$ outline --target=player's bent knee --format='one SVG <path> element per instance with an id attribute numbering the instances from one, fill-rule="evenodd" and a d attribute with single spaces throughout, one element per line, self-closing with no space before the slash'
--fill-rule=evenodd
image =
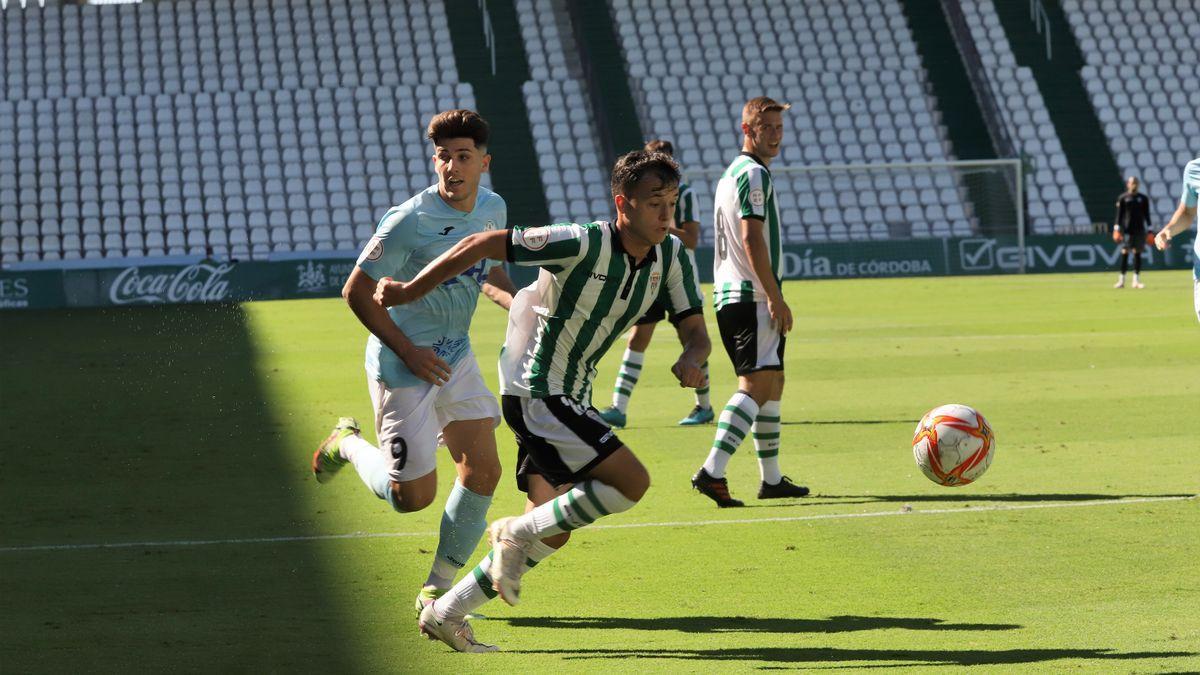
<path id="1" fill-rule="evenodd" d="M 560 534 L 542 539 L 542 542 L 551 548 L 558 549 L 562 548 L 570 539 L 570 532 L 565 532 Z"/>
<path id="2" fill-rule="evenodd" d="M 408 513 L 420 511 L 428 507 L 434 500 L 436 496 L 436 482 L 433 489 L 422 489 L 409 483 L 404 484 L 393 482 L 390 486 L 392 498 L 388 501 L 395 511 L 402 513 Z"/>

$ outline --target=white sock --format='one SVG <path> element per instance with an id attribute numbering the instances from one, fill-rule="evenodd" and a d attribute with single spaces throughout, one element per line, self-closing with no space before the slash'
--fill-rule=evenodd
<path id="1" fill-rule="evenodd" d="M 702 466 L 713 478 L 724 478 L 728 462 L 750 430 L 759 411 L 759 407 L 749 395 L 739 390 L 730 399 L 718 419 L 718 427 L 710 453 Z"/>
<path id="2" fill-rule="evenodd" d="M 589 479 L 577 484 L 569 491 L 513 520 L 508 527 L 515 537 L 530 541 L 537 540 L 583 527 L 603 516 L 628 510 L 636 503 L 626 497 L 617 489 L 595 479 Z"/>
<path id="3" fill-rule="evenodd" d="M 624 353 L 622 363 L 614 386 L 612 404 L 616 408 L 623 414 L 625 413 L 633 390 L 638 381 L 644 361 L 644 352 L 637 352 L 627 348 Z"/>
<path id="4" fill-rule="evenodd" d="M 490 600 L 496 597 L 497 593 L 492 586 L 493 581 L 490 575 L 490 566 L 493 554 L 489 552 L 472 571 L 466 575 L 447 593 L 434 603 L 434 614 L 439 621 L 444 621 L 448 618 L 459 620 L 471 613 Z M 557 550 L 539 540 L 532 543 L 529 548 L 523 572 L 527 573 L 539 563 Z"/>
<path id="5" fill-rule="evenodd" d="M 355 434 L 346 437 L 341 440 L 339 448 L 342 456 L 352 463 L 365 485 L 380 498 L 386 500 L 390 486 L 390 471 L 393 461 L 390 455 L 368 442 L 359 435 Z"/>
<path id="6" fill-rule="evenodd" d="M 752 427 L 753 438 L 758 458 L 762 482 L 773 485 L 778 484 L 782 478 L 778 460 L 780 440 L 781 420 L 780 414 L 781 404 L 779 400 L 766 401 L 761 407 Z"/>

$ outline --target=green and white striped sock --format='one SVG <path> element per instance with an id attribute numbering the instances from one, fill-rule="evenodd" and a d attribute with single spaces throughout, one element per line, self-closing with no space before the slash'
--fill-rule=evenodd
<path id="1" fill-rule="evenodd" d="M 704 464 L 704 469 L 715 478 L 724 478 L 728 462 L 749 432 L 759 411 L 759 407 L 749 395 L 739 389 L 730 399 L 718 419 L 718 427 L 710 453 Z"/>
<path id="2" fill-rule="evenodd" d="M 705 384 L 695 390 L 695 396 L 696 404 L 704 408 L 711 408 L 708 365 L 706 360 L 701 367 L 703 374 Z"/>
<path id="3" fill-rule="evenodd" d="M 624 415 L 633 390 L 638 381 L 644 360 L 644 352 L 637 352 L 627 348 L 624 353 L 622 363 L 618 373 L 613 392 L 613 407 L 617 408 Z"/>
<path id="4" fill-rule="evenodd" d="M 577 484 L 569 491 L 513 520 L 509 526 L 510 530 L 515 537 L 532 541 L 581 528 L 604 516 L 625 511 L 631 508 L 637 502 L 631 501 L 615 488 L 592 478 Z"/>
<path id="5" fill-rule="evenodd" d="M 769 484 L 778 484 L 782 477 L 778 460 L 780 441 L 781 417 L 781 402 L 777 400 L 765 402 L 761 407 L 752 427 L 754 443 L 757 453 L 762 481 Z"/>
<path id="6" fill-rule="evenodd" d="M 434 612 L 439 621 L 444 621 L 448 618 L 461 619 L 497 596 L 489 570 L 494 553 L 489 552 L 470 573 L 466 575 L 448 592 L 435 602 Z M 539 540 L 532 543 L 529 548 L 523 572 L 526 573 L 557 550 Z"/>

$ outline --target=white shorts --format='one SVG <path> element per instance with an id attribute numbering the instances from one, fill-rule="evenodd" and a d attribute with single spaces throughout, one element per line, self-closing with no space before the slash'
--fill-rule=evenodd
<path id="1" fill-rule="evenodd" d="M 564 395 L 555 395 L 537 399 L 503 395 L 504 418 L 518 440 L 518 451 L 516 478 L 519 489 L 528 493 L 528 476 L 534 474 L 543 476 L 547 481 L 556 486 L 575 483 L 582 479 L 589 471 L 622 446 L 621 441 L 593 407 L 581 404 Z"/>
<path id="2" fill-rule="evenodd" d="M 389 475 L 393 482 L 406 482 L 426 475 L 436 468 L 436 450 L 442 443 L 441 432 L 444 427 L 454 421 L 492 418 L 498 427 L 501 413 L 495 397 L 485 385 L 473 352 L 468 351 L 453 367 L 449 381 L 439 386 L 425 383 L 415 386 L 390 389 L 381 381 L 370 379 L 368 383 L 375 414 L 375 427 L 381 450 L 391 453 L 394 463 Z"/>
<path id="3" fill-rule="evenodd" d="M 1194 278 L 1194 306 L 1198 320 L 1200 320 L 1200 278 Z"/>

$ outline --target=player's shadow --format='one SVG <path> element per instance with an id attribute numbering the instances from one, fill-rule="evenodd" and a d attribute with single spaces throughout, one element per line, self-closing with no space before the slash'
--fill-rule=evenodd
<path id="1" fill-rule="evenodd" d="M 689 616 L 649 618 L 627 617 L 510 617 L 503 620 L 516 627 L 632 630 L 643 631 L 676 631 L 688 633 L 836 633 L 886 629 L 965 631 L 1001 631 L 1022 628 L 1016 624 L 970 623 L 948 623 L 938 618 L 878 617 L 846 615 L 816 619 L 781 617 Z"/>
<path id="2" fill-rule="evenodd" d="M 855 495 L 813 494 L 814 498 L 825 500 L 839 500 L 831 503 L 855 504 L 866 503 L 910 503 L 917 502 L 934 503 L 957 502 L 990 502 L 1013 503 L 1040 502 L 1072 502 L 1176 498 L 1186 498 L 1196 496 L 1188 493 L 1135 494 L 1065 493 L 1022 493 L 988 494 L 967 492 L 963 493 L 945 493 L 886 495 Z M 803 499 L 803 503 L 808 503 L 808 499 Z"/>
<path id="3" fill-rule="evenodd" d="M 560 649 L 515 651 L 511 653 L 559 655 L 566 659 L 650 659 L 716 661 L 753 661 L 784 664 L 808 663 L 854 664 L 833 667 L 857 668 L 877 668 L 954 665 L 960 666 L 1028 664 L 1077 659 L 1088 660 L 1130 661 L 1146 659 L 1190 658 L 1200 655 L 1196 652 L 1161 651 L 1120 652 L 1105 648 L 1061 649 L 917 649 L 846 649 L 822 647 L 797 648 L 779 647 L 751 647 L 722 649 Z M 858 665 L 866 662 L 871 665 Z"/>
<path id="4" fill-rule="evenodd" d="M 784 421 L 779 424 L 784 425 L 796 425 L 800 426 L 813 425 L 869 425 L 892 424 L 915 424 L 920 420 L 914 419 L 872 419 L 870 420 L 802 420 Z"/>

